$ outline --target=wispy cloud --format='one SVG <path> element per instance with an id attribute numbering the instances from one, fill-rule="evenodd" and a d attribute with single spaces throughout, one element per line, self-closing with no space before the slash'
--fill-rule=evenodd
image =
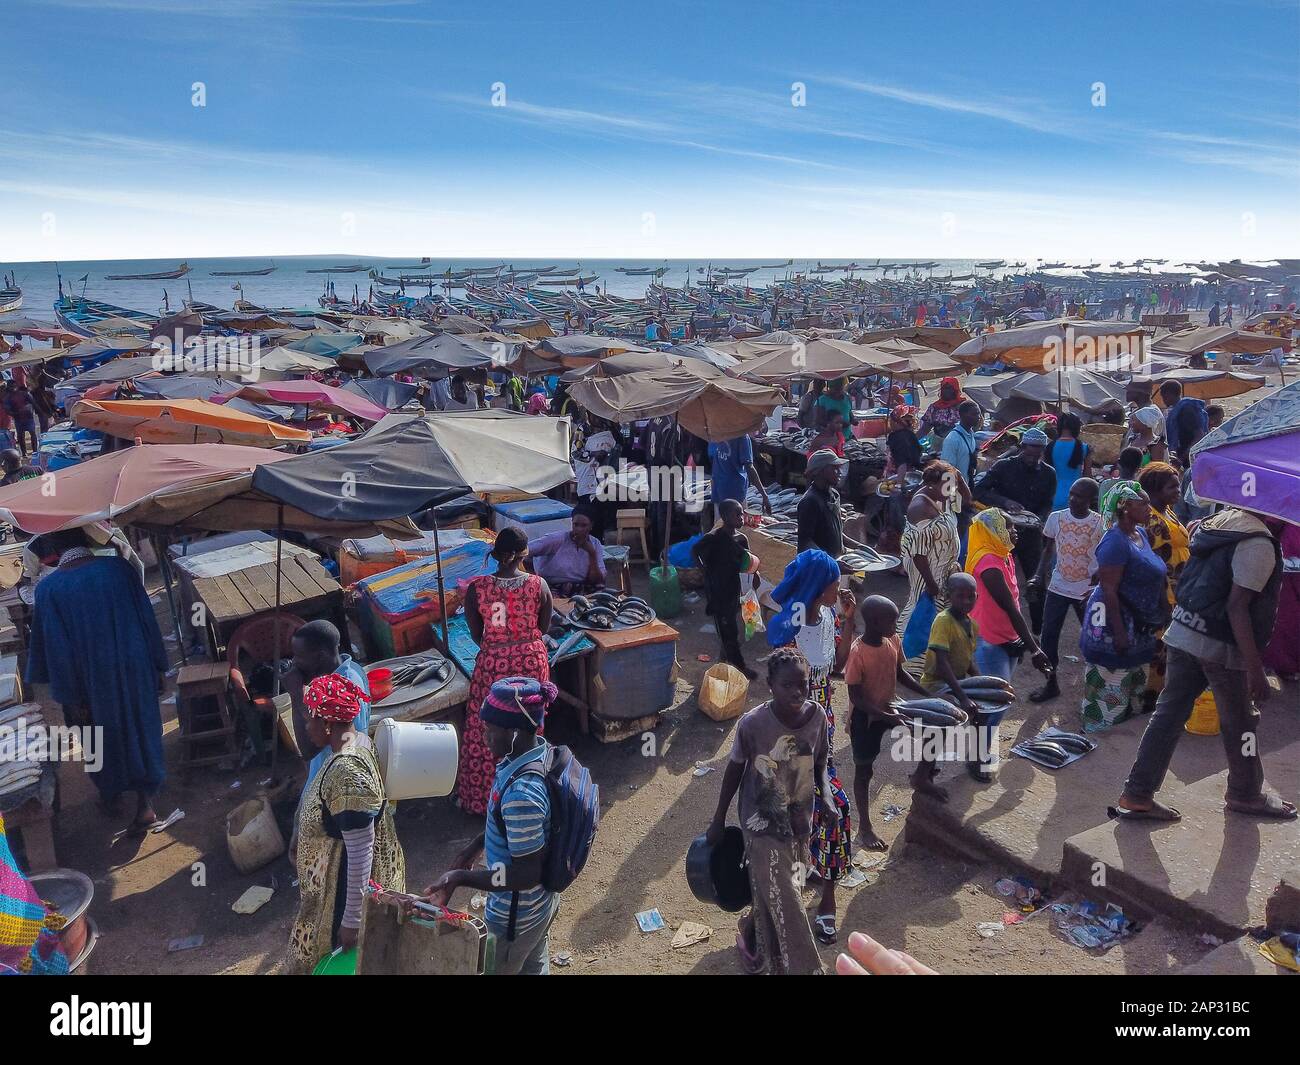
<path id="1" fill-rule="evenodd" d="M 953 113 L 975 115 L 1008 123 L 1039 132 L 1061 133 L 1060 123 L 998 101 L 944 95 L 897 86 L 838 77 L 825 77 L 817 80 L 857 92 L 914 106 Z"/>

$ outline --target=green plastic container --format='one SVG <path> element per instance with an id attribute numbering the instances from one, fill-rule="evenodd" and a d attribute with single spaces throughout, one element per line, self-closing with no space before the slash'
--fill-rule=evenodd
<path id="1" fill-rule="evenodd" d="M 651 568 L 649 573 L 650 591 L 650 602 L 659 618 L 670 618 L 682 613 L 682 595 L 676 568 L 668 565 Z"/>
<path id="2" fill-rule="evenodd" d="M 357 953 L 356 948 L 334 952 L 321 959 L 314 968 L 312 975 L 355 975 L 357 959 Z"/>

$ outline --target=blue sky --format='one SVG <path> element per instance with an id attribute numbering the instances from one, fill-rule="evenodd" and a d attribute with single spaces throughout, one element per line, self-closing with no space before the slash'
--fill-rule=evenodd
<path id="1" fill-rule="evenodd" d="M 390 0 L 6 0 L 5 99 L 0 129 L 0 260 L 330 253 L 451 256 L 686 257 L 1094 257 L 1265 258 L 1300 254 L 1300 2 L 1267 1 L 1046 3 L 745 3 L 459 4 Z M 205 84 L 205 107 L 192 106 L 194 82 Z"/>

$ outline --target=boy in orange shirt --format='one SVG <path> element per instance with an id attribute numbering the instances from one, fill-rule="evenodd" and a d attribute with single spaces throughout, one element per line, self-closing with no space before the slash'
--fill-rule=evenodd
<path id="1" fill-rule="evenodd" d="M 855 768 L 853 794 L 859 820 L 858 845 L 864 849 L 879 851 L 887 849 L 887 844 L 874 833 L 869 818 L 868 790 L 874 762 L 880 751 L 885 735 L 896 726 L 910 727 L 910 719 L 900 714 L 891 707 L 897 684 L 925 699 L 929 694 L 903 667 L 904 660 L 896 629 L 899 613 L 897 606 L 888 598 L 873 594 L 862 601 L 863 633 L 853 643 L 845 668 L 851 711 L 849 730 Z M 937 791 L 932 779 L 936 767 L 925 761 L 919 763 L 909 780 L 916 791 Z"/>

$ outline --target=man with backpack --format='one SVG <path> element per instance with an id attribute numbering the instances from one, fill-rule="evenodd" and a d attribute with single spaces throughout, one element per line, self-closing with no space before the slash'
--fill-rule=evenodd
<path id="1" fill-rule="evenodd" d="M 485 741 L 498 761 L 486 817 L 486 829 L 457 856 L 454 866 L 424 892 L 434 905 L 445 906 L 456 888 L 465 887 L 489 893 L 484 919 L 495 940 L 494 974 L 548 975 L 550 971 L 549 932 L 559 908 L 559 894 L 575 879 L 589 856 L 599 817 L 599 790 L 567 748 L 552 746 L 541 736 L 546 710 L 559 693 L 554 684 L 523 677 L 510 677 L 494 682 L 480 710 Z M 485 867 L 473 868 L 479 853 L 484 855 Z"/>
<path id="2" fill-rule="evenodd" d="M 1172 620 L 1163 637 L 1168 654 L 1165 686 L 1150 717 L 1118 806 L 1110 811 L 1120 818 L 1177 821 L 1181 813 L 1154 800 L 1196 700 L 1209 686 L 1216 703 L 1228 766 L 1226 808 L 1243 814 L 1288 820 L 1297 818 L 1297 806 L 1266 790 L 1256 736 L 1260 714 L 1255 704 L 1266 702 L 1271 690 L 1261 657 L 1274 628 L 1282 574 L 1278 522 L 1237 508 L 1228 508 L 1200 523 L 1190 541 L 1190 557 L 1178 582 Z"/>

